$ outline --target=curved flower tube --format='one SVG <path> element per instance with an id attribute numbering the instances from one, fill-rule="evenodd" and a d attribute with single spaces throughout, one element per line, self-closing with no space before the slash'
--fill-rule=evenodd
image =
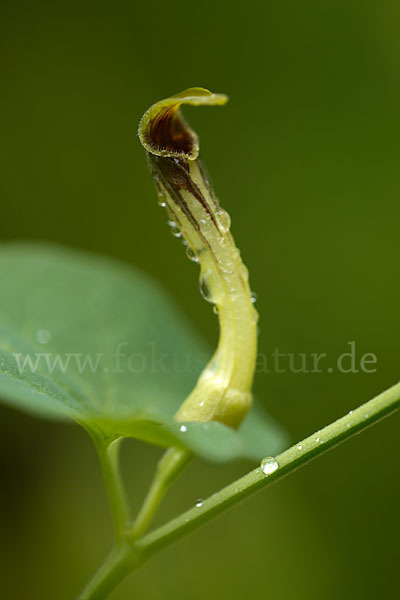
<path id="1" fill-rule="evenodd" d="M 200 160 L 198 137 L 181 116 L 180 105 L 223 105 L 228 101 L 226 96 L 212 93 L 202 88 L 191 88 L 155 104 L 144 114 L 139 127 L 139 137 L 146 151 L 152 176 L 157 189 L 160 205 L 166 208 L 174 235 L 181 238 L 186 246 L 189 258 L 200 265 L 200 287 L 203 297 L 213 304 L 219 317 L 220 337 L 216 352 L 201 374 L 194 389 L 174 416 L 176 421 L 216 421 L 234 428 L 238 427 L 246 415 L 252 403 L 251 389 L 255 367 L 257 342 L 257 314 L 248 281 L 248 272 L 242 261 L 230 231 L 230 217 L 220 206 Z M 192 458 L 190 452 L 182 448 L 170 448 L 160 460 L 151 486 L 131 531 L 132 538 L 136 538 L 143 534 L 168 488 Z"/>
<path id="2" fill-rule="evenodd" d="M 235 428 L 239 425 L 249 410 L 252 400 L 251 390 L 255 365 L 257 341 L 257 316 L 248 280 L 248 272 L 242 261 L 230 231 L 230 219 L 228 213 L 221 208 L 199 158 L 199 143 L 197 135 L 187 124 L 180 111 L 181 105 L 224 105 L 227 101 L 226 95 L 214 94 L 203 88 L 191 88 L 155 104 L 144 114 L 139 127 L 139 137 L 146 150 L 152 175 L 158 192 L 159 202 L 167 210 L 175 235 L 181 236 L 187 247 L 188 256 L 200 265 L 200 288 L 204 297 L 216 307 L 220 324 L 220 337 L 217 350 L 200 377 L 195 388 L 178 411 L 175 418 L 179 421 L 217 421 Z"/>

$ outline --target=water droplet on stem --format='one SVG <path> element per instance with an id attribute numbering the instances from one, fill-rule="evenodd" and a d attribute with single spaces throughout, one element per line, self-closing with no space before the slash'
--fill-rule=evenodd
<path id="1" fill-rule="evenodd" d="M 279 468 L 279 465 L 277 461 L 274 457 L 265 457 L 261 462 L 261 469 L 265 475 L 269 475 L 275 471 Z"/>

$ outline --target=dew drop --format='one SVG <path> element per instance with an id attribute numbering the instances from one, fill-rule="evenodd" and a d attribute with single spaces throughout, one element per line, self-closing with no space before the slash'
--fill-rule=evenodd
<path id="1" fill-rule="evenodd" d="M 206 301 L 212 303 L 214 302 L 213 299 L 211 292 L 207 283 L 207 273 L 205 274 L 200 276 L 199 285 L 201 294 Z"/>
<path id="2" fill-rule="evenodd" d="M 221 268 L 221 271 L 225 274 L 231 274 L 233 273 L 233 269 L 230 265 L 228 268 L 224 267 Z"/>
<path id="3" fill-rule="evenodd" d="M 271 457 L 266 457 L 261 461 L 261 465 L 260 465 L 262 470 L 265 475 L 268 475 L 272 473 L 277 470 L 279 466 L 278 463 L 275 458 Z"/>
<path id="4" fill-rule="evenodd" d="M 200 262 L 194 250 L 189 246 L 188 245 L 186 252 L 188 259 L 196 263 Z"/>
<path id="5" fill-rule="evenodd" d="M 41 344 L 46 344 L 50 342 L 52 338 L 51 332 L 45 329 L 39 329 L 36 333 L 36 341 Z"/>
<path id="6" fill-rule="evenodd" d="M 300 452 L 301 451 L 303 447 L 301 444 L 297 446 L 297 448 Z"/>
<path id="7" fill-rule="evenodd" d="M 176 221 L 170 220 L 168 220 L 168 224 L 171 229 L 171 232 L 174 236 L 175 237 L 179 238 L 182 237 L 182 234 L 179 228 L 175 222 Z"/>
<path id="8" fill-rule="evenodd" d="M 187 432 L 187 427 L 185 425 L 181 425 L 179 429 L 179 431 L 183 433 Z"/>
<path id="9" fill-rule="evenodd" d="M 249 277 L 249 272 L 247 267 L 243 264 L 242 264 L 240 268 L 241 275 L 245 281 L 248 281 Z"/>
<path id="10" fill-rule="evenodd" d="M 202 507 L 204 501 L 202 500 L 204 499 L 198 499 L 196 502 L 195 506 L 198 508 Z"/>
<path id="11" fill-rule="evenodd" d="M 251 292 L 251 298 L 250 296 L 251 303 L 255 304 L 257 300 L 257 294 L 255 292 Z"/>
<path id="12" fill-rule="evenodd" d="M 222 232 L 226 234 L 229 230 L 231 225 L 231 220 L 229 215 L 225 210 L 221 209 L 219 209 L 216 214 L 218 223 Z"/>
<path id="13" fill-rule="evenodd" d="M 166 200 L 166 198 L 165 194 L 161 191 L 159 191 L 158 194 L 158 202 L 159 206 L 163 207 L 164 209 L 167 205 Z"/>

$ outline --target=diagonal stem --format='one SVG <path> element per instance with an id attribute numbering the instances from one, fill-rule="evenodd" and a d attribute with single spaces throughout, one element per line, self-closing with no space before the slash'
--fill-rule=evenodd
<path id="1" fill-rule="evenodd" d="M 130 548 L 125 544 L 121 544 L 115 546 L 106 560 L 86 586 L 76 600 L 106 600 L 112 592 L 126 577 L 140 566 Z"/>
<path id="2" fill-rule="evenodd" d="M 243 477 L 221 490 L 203 502 L 201 506 L 194 507 L 166 524 L 151 532 L 135 543 L 136 550 L 143 560 L 147 560 L 157 552 L 207 523 L 215 517 L 298 469 L 311 460 L 363 430 L 394 411 L 400 406 L 400 382 L 350 413 L 327 426 L 275 457 L 277 468 L 267 476 L 260 467 L 250 472 Z"/>
<path id="3" fill-rule="evenodd" d="M 187 511 L 169 522 L 137 540 L 133 536 L 132 532 L 126 533 L 106 562 L 77 600 L 105 600 L 108 596 L 128 574 L 138 568 L 159 551 L 211 521 L 215 517 L 293 472 L 313 459 L 375 423 L 400 408 L 400 382 L 368 402 L 283 452 L 270 461 L 270 472 L 266 474 L 261 467 L 257 468 L 213 495 L 201 504 Z"/>
<path id="4" fill-rule="evenodd" d="M 136 519 L 131 528 L 130 538 L 141 538 L 147 529 L 167 491 L 171 485 L 180 474 L 190 461 L 192 457 L 188 450 L 176 448 L 170 448 L 164 454 L 159 463 L 154 477 L 148 493 Z"/>

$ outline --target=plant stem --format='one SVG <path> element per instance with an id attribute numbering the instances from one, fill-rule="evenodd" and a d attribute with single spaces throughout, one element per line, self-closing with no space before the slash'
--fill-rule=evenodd
<path id="1" fill-rule="evenodd" d="M 105 600 L 127 575 L 134 571 L 140 565 L 137 561 L 130 547 L 126 544 L 121 544 L 114 548 L 107 559 L 76 600 Z"/>
<path id="2" fill-rule="evenodd" d="M 400 405 L 400 382 L 373 399 L 293 446 L 276 457 L 278 468 L 267 476 L 261 468 L 257 468 L 215 494 L 203 502 L 201 506 L 193 508 L 168 523 L 145 536 L 134 545 L 142 560 L 146 560 L 165 547 L 175 542 L 233 506 L 248 498 L 252 495 L 281 479 L 321 454 L 363 430 L 397 409 Z"/>
<path id="3" fill-rule="evenodd" d="M 145 533 L 163 498 L 170 486 L 181 473 L 191 459 L 191 455 L 186 449 L 170 448 L 164 454 L 159 463 L 153 480 L 147 495 L 136 519 L 131 528 L 131 538 L 139 538 Z"/>
<path id="4" fill-rule="evenodd" d="M 105 442 L 101 439 L 93 437 L 99 458 L 106 487 L 110 505 L 114 521 L 115 537 L 117 541 L 121 538 L 130 519 L 130 512 L 120 471 L 119 464 L 119 453 L 121 438 L 111 443 Z"/>
<path id="5" fill-rule="evenodd" d="M 265 474 L 260 466 L 213 495 L 205 501 L 138 540 L 130 532 L 125 533 L 124 540 L 117 546 L 81 595 L 77 600 L 105 600 L 114 588 L 131 572 L 138 568 L 159 551 L 199 528 L 217 516 L 291 473 L 323 453 L 360 432 L 394 411 L 400 406 L 400 382 L 368 402 L 283 452 L 274 458 L 277 464 L 275 471 Z"/>

